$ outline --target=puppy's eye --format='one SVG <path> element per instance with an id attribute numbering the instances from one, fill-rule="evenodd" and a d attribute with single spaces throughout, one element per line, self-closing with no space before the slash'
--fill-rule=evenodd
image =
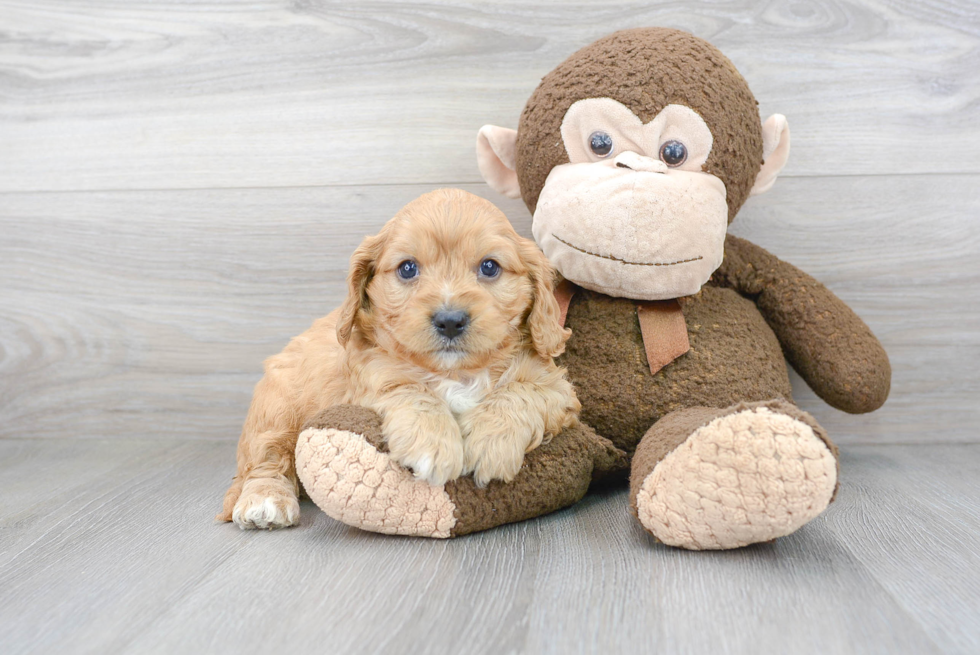
<path id="1" fill-rule="evenodd" d="M 489 258 L 482 261 L 480 265 L 480 274 L 485 277 L 489 278 L 493 278 L 499 275 L 500 271 L 500 265 L 494 260 Z"/>
<path id="2" fill-rule="evenodd" d="M 660 159 L 670 167 L 675 167 L 683 164 L 687 157 L 687 151 L 685 146 L 678 141 L 673 140 L 665 143 L 661 146 L 660 153 Z"/>
<path id="3" fill-rule="evenodd" d="M 604 132 L 598 131 L 592 133 L 589 138 L 589 142 L 592 152 L 602 159 L 606 157 L 613 151 L 613 141 L 611 136 Z"/>
<path id="4" fill-rule="evenodd" d="M 409 280 L 415 278 L 418 274 L 418 267 L 416 262 L 412 260 L 406 260 L 397 266 L 397 273 L 400 278 L 404 280 Z"/>

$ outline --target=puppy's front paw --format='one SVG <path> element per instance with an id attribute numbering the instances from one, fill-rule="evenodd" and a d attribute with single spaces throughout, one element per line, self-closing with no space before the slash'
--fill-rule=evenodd
<path id="1" fill-rule="evenodd" d="M 284 483 L 278 480 L 264 479 L 247 480 L 241 494 L 233 509 L 232 520 L 242 529 L 274 529 L 292 526 L 299 522 L 300 509 L 296 494 Z"/>
<path id="2" fill-rule="evenodd" d="M 392 459 L 403 466 L 411 468 L 416 477 L 423 479 L 435 486 L 440 486 L 462 475 L 464 463 L 463 443 L 458 424 L 451 414 L 431 411 L 409 411 L 396 412 L 388 417 L 384 432 Z"/>
<path id="3" fill-rule="evenodd" d="M 530 442 L 530 438 L 522 438 L 518 435 L 499 432 L 477 426 L 467 436 L 464 445 L 466 470 L 472 472 L 474 480 L 479 487 L 485 487 L 491 480 L 498 479 L 507 482 L 511 482 L 523 466 L 526 444 Z"/>

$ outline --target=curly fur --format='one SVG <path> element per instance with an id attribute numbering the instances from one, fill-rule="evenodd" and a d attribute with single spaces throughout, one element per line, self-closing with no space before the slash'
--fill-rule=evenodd
<path id="1" fill-rule="evenodd" d="M 512 480 L 522 465 L 524 455 L 564 428 L 576 424 L 580 405 L 564 372 L 551 359 L 560 354 L 570 333 L 559 324 L 559 309 L 553 294 L 554 270 L 533 242 L 518 236 L 502 213 L 489 202 L 462 191 L 448 189 L 425 194 L 402 209 L 376 236 L 368 237 L 353 254 L 348 278 L 349 294 L 342 306 L 293 339 L 283 352 L 266 361 L 264 378 L 258 383 L 238 447 L 238 469 L 218 518 L 246 528 L 284 527 L 299 520 L 294 452 L 297 436 L 304 423 L 325 408 L 338 403 L 356 404 L 378 411 L 392 458 L 435 486 L 471 472 L 480 486 L 494 479 Z M 471 318 L 465 332 L 449 346 L 431 325 L 434 312 L 448 308 L 465 311 Z M 397 275 L 397 267 L 408 258 L 418 262 L 419 276 L 407 282 Z M 501 273 L 492 279 L 479 275 L 480 262 L 489 257 L 500 263 Z"/>

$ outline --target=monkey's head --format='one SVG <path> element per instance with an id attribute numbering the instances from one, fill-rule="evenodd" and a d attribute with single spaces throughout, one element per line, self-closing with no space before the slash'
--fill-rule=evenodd
<path id="1" fill-rule="evenodd" d="M 789 157 L 789 132 L 785 117 L 777 114 L 761 123 L 755 98 L 734 65 L 710 43 L 684 32 L 663 28 L 645 28 L 616 32 L 575 53 L 545 77 L 526 104 L 517 130 L 483 126 L 477 140 L 478 165 L 489 186 L 510 197 L 522 197 L 533 216 L 532 230 L 535 240 L 565 278 L 590 289 L 615 296 L 646 300 L 669 299 L 696 293 L 722 262 L 726 228 L 748 196 L 768 190 Z"/>

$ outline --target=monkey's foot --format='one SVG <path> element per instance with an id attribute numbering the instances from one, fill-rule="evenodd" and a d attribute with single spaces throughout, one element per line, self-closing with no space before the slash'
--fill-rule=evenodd
<path id="1" fill-rule="evenodd" d="M 353 527 L 380 533 L 439 538 L 448 538 L 542 515 L 573 504 L 584 495 L 593 479 L 626 467 L 626 456 L 585 426 L 570 428 L 527 455 L 523 467 L 512 483 L 493 481 L 484 488 L 478 488 L 471 477 L 465 477 L 437 486 L 432 486 L 392 460 L 386 449 L 381 431 L 381 420 L 375 412 L 358 406 L 338 405 L 325 410 L 308 424 L 298 437 L 296 453 L 297 473 L 311 499 L 329 516 Z"/>
<path id="2" fill-rule="evenodd" d="M 327 515 L 348 525 L 379 533 L 442 538 L 450 537 L 456 523 L 455 506 L 443 485 L 433 486 L 414 477 L 412 472 L 395 463 L 384 449 L 379 418 L 375 412 L 357 406 L 336 406 L 322 413 L 301 432 L 298 438 L 296 454 L 297 473 L 309 496 Z"/>
<path id="3" fill-rule="evenodd" d="M 762 403 L 744 404 L 723 410 L 700 408 L 679 411 L 663 418 L 646 434 L 635 456 L 631 481 L 631 507 L 644 528 L 664 544 L 691 549 L 728 549 L 771 540 L 792 533 L 824 511 L 835 495 L 838 471 L 836 449 L 813 418 L 784 400 Z"/>

